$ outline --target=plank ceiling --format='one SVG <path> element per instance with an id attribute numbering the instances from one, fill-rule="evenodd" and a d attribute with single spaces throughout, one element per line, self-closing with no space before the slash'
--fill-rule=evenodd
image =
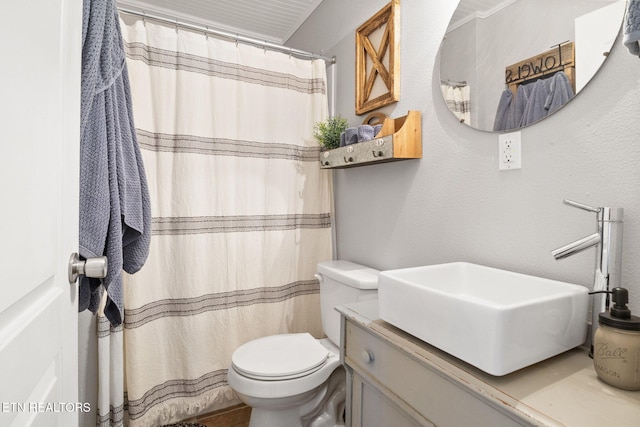
<path id="1" fill-rule="evenodd" d="M 122 7 L 139 10 L 144 10 L 151 13 L 184 21 L 206 25 L 222 30 L 274 43 L 284 44 L 323 0 L 118 0 L 117 4 Z"/>

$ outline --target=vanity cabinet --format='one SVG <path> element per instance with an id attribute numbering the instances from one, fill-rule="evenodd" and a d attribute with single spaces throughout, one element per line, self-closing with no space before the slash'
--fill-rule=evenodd
<path id="1" fill-rule="evenodd" d="M 369 300 L 337 307 L 342 316 L 340 354 L 347 373 L 347 424 L 354 427 L 429 426 L 448 427 L 487 426 L 495 427 L 516 426 L 567 427 L 638 426 L 640 418 L 640 392 L 615 389 L 598 379 L 586 349 L 577 348 L 501 377 L 490 375 L 426 343 L 379 319 L 377 300 Z"/>
<path id="2" fill-rule="evenodd" d="M 345 338 L 343 348 L 344 362 L 351 373 L 349 386 L 351 393 L 349 411 L 352 427 L 391 426 L 436 426 L 441 427 L 480 426 L 507 427 L 529 425 L 517 422 L 459 387 L 447 379 L 423 364 L 409 353 L 393 347 L 374 334 L 362 328 L 352 321 L 348 320 L 344 323 Z"/>
<path id="3" fill-rule="evenodd" d="M 419 421 L 414 418 L 404 409 L 402 404 L 397 404 L 388 397 L 388 393 L 383 393 L 380 384 L 374 384 L 366 380 L 356 372 L 352 372 L 351 387 L 352 394 L 351 403 L 351 427 L 380 426 L 409 427 L 418 427 L 426 425 L 431 426 L 434 425 L 423 419 Z"/>

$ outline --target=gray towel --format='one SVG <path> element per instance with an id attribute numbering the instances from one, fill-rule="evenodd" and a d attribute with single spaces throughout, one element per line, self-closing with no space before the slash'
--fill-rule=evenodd
<path id="1" fill-rule="evenodd" d="M 573 89 L 568 78 L 564 72 L 560 71 L 555 74 L 551 80 L 549 88 L 550 92 L 545 103 L 544 108 L 548 111 L 547 114 L 550 114 L 558 109 L 568 102 L 574 95 Z"/>
<path id="2" fill-rule="evenodd" d="M 358 138 L 358 142 L 361 142 L 373 140 L 378 133 L 379 133 L 382 128 L 383 124 L 377 124 L 372 126 L 364 124 L 357 127 Z"/>
<path id="3" fill-rule="evenodd" d="M 350 127 L 345 130 L 345 145 L 348 145 L 353 144 L 358 142 L 358 128 L 356 127 Z"/>
<path id="4" fill-rule="evenodd" d="M 372 140 L 379 133 L 382 128 L 382 124 L 378 124 L 373 126 L 369 125 L 361 125 L 357 127 L 352 127 L 348 128 L 340 134 L 340 147 L 360 142 Z"/>
<path id="5" fill-rule="evenodd" d="M 521 127 L 535 123 L 545 117 L 548 111 L 545 108 L 545 104 L 549 95 L 549 83 L 547 79 L 540 79 L 531 84 L 532 86 L 529 96 L 520 124 Z"/>
<path id="6" fill-rule="evenodd" d="M 364 124 L 366 125 L 362 125 L 358 126 L 358 142 L 370 141 L 370 140 L 374 139 L 375 134 L 373 126 Z"/>
<path id="7" fill-rule="evenodd" d="M 109 263 L 107 276 L 104 280 L 81 278 L 79 294 L 79 310 L 89 309 L 95 313 L 104 289 L 108 293 L 105 314 L 113 326 L 121 324 L 123 317 L 122 272 L 135 273 L 142 267 L 148 255 L 151 233 L 151 221 L 150 202 L 141 154 L 138 146 L 132 114 L 130 88 L 116 6 L 113 0 L 83 0 L 83 42 L 81 88 L 80 198 L 80 255 L 84 258 L 106 255 Z"/>
<path id="8" fill-rule="evenodd" d="M 509 116 L 508 123 L 508 129 L 514 129 L 522 127 L 522 119 L 528 103 L 532 90 L 534 86 L 532 83 L 527 85 L 522 85 L 518 86 L 516 93 L 515 101 L 513 104 L 512 109 Z"/>
<path id="9" fill-rule="evenodd" d="M 510 129 L 508 122 L 509 116 L 512 109 L 512 104 L 513 96 L 511 90 L 507 89 L 502 92 L 499 102 L 494 123 L 493 131 L 501 131 L 505 130 Z"/>
<path id="10" fill-rule="evenodd" d="M 526 110 L 534 84 L 520 85 L 517 87 L 515 99 L 509 89 L 502 92 L 494 125 L 494 131 L 505 131 L 519 128 L 523 125 L 522 120 Z"/>
<path id="11" fill-rule="evenodd" d="M 623 31 L 623 43 L 632 55 L 640 56 L 640 0 L 629 0 L 627 3 L 627 8 L 624 20 Z"/>

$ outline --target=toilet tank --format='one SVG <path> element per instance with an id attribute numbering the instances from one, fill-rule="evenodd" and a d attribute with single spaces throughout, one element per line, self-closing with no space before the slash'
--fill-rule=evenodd
<path id="1" fill-rule="evenodd" d="M 335 345 L 340 346 L 340 314 L 333 308 L 340 305 L 376 298 L 378 285 L 378 270 L 344 260 L 320 262 L 317 267 L 317 277 L 320 283 L 320 293 L 322 324 L 324 332 Z"/>

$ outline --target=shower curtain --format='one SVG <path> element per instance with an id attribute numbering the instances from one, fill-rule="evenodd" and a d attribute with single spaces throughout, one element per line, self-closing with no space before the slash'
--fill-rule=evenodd
<path id="1" fill-rule="evenodd" d="M 452 85 L 444 84 L 440 87 L 447 106 L 462 123 L 470 124 L 471 119 L 470 100 L 470 87 L 467 85 Z"/>
<path id="2" fill-rule="evenodd" d="M 116 426 L 119 419 L 131 426 L 158 426 L 240 403 L 225 381 L 232 353 L 241 343 L 270 334 L 306 332 L 321 338 L 319 283 L 314 277 L 317 262 L 332 258 L 330 214 L 331 175 L 318 167 L 319 148 L 312 136 L 313 123 L 327 118 L 325 61 L 309 61 L 122 14 L 121 23 L 130 77 L 136 130 L 147 172 L 153 218 L 151 250 L 143 270 L 125 278 L 125 311 L 122 331 L 115 331 L 104 325 L 100 333 L 100 370 L 99 423 Z M 106 354 L 117 350 L 119 336 L 124 345 L 124 380 L 116 356 Z M 125 399 L 118 398 L 124 388 Z"/>

